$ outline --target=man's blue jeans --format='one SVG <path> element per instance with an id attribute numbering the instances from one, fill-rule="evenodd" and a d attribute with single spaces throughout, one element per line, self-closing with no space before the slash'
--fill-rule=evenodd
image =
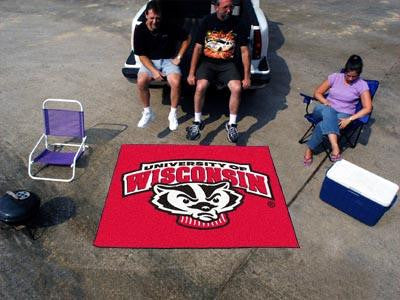
<path id="1" fill-rule="evenodd" d="M 314 150 L 320 145 L 323 140 L 323 135 L 333 134 L 340 135 L 339 123 L 340 119 L 345 118 L 349 118 L 350 114 L 338 112 L 334 109 L 332 107 L 321 104 L 316 104 L 318 105 L 314 108 L 313 115 L 317 120 L 321 120 L 316 126 L 309 141 L 307 143 L 310 149 Z"/>

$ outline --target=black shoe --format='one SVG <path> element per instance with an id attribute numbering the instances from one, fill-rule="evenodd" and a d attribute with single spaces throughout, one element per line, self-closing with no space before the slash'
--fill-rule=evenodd
<path id="1" fill-rule="evenodd" d="M 235 143 L 238 141 L 238 136 L 239 136 L 237 128 L 237 124 L 230 124 L 227 122 L 225 126 L 225 128 L 227 132 L 227 137 L 230 142 Z"/>
<path id="2" fill-rule="evenodd" d="M 200 138 L 200 132 L 204 127 L 204 122 L 202 121 L 198 122 L 193 122 L 193 125 L 192 125 L 186 129 L 187 131 L 187 133 L 186 138 L 189 140 L 198 140 L 196 139 Z"/>

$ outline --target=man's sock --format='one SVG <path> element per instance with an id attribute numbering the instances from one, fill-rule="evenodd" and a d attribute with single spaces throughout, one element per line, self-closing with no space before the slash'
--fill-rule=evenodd
<path id="1" fill-rule="evenodd" d="M 202 113 L 200 112 L 195 112 L 194 121 L 197 122 L 201 122 L 201 117 Z"/>
<path id="2" fill-rule="evenodd" d="M 234 124 L 236 124 L 237 115 L 235 114 L 230 114 L 229 123 L 229 125 Z"/>
<path id="3" fill-rule="evenodd" d="M 146 113 L 150 113 L 151 112 L 151 108 L 149 105 L 148 107 L 144 107 L 144 112 Z"/>
<path id="4" fill-rule="evenodd" d="M 170 114 L 176 114 L 177 110 L 176 106 L 175 108 L 171 106 Z"/>

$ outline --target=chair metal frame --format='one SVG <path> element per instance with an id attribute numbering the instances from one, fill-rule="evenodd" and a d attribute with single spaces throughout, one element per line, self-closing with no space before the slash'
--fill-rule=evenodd
<path id="1" fill-rule="evenodd" d="M 60 142 L 53 143 L 49 143 L 49 135 L 43 133 L 31 152 L 29 156 L 28 173 L 30 177 L 35 180 L 42 180 L 62 182 L 71 182 L 75 176 L 75 172 L 76 162 L 83 153 L 88 146 L 85 144 L 87 137 L 85 134 L 82 138 L 81 143 L 58 143 Z M 55 148 L 58 147 L 70 147 L 77 148 L 71 164 L 69 165 L 72 169 L 72 173 L 71 177 L 67 178 L 40 177 L 32 174 L 32 167 L 35 162 L 35 158 L 32 158 L 36 150 L 43 140 L 44 142 L 45 150 L 51 151 L 51 147 Z M 43 102 L 42 107 L 43 111 L 49 108 L 45 107 L 50 103 L 73 103 L 79 105 L 79 112 L 83 112 L 83 107 L 81 103 L 77 100 L 63 99 L 47 99 Z M 80 124 L 85 132 L 84 121 L 82 118 L 82 124 Z M 49 163 L 50 166 L 54 164 Z M 76 139 L 76 136 L 72 137 Z M 46 122 L 44 119 L 44 123 Z"/>
<path id="2" fill-rule="evenodd" d="M 372 111 L 369 114 L 352 122 L 345 128 L 340 131 L 339 143 L 342 143 L 344 139 L 345 141 L 351 148 L 355 148 L 357 144 L 363 128 L 369 121 Z M 311 124 L 310 126 L 302 137 L 298 142 L 302 144 L 306 143 L 311 135 L 313 130 L 320 120 L 314 118 L 313 114 L 309 112 L 309 107 L 312 101 L 319 101 L 311 96 L 301 93 L 299 94 L 303 97 L 303 101 L 306 105 L 306 113 L 304 116 Z M 379 81 L 373 80 L 366 80 L 367 84 L 368 84 L 372 100 L 379 86 Z M 322 145 L 329 158 L 330 150 L 329 142 L 324 138 Z M 362 107 L 361 99 L 359 99 L 356 108 L 357 113 Z M 352 139 L 355 134 L 355 140 L 352 143 Z M 323 96 L 327 96 L 327 94 Z"/>

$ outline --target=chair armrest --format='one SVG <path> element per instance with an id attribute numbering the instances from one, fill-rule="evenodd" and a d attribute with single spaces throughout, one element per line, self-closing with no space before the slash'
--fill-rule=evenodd
<path id="1" fill-rule="evenodd" d="M 310 102 L 313 100 L 317 100 L 313 97 L 302 93 L 299 94 L 303 97 L 303 103 L 310 104 Z"/>
<path id="2" fill-rule="evenodd" d="M 29 156 L 29 165 L 32 161 L 32 157 L 35 151 L 43 139 L 44 139 L 45 135 L 46 134 L 42 134 L 42 135 L 39 140 L 34 147 Z"/>
<path id="3" fill-rule="evenodd" d="M 309 114 L 309 111 L 308 111 L 310 103 L 312 102 L 310 101 L 316 100 L 315 98 L 305 94 L 301 93 L 300 94 L 303 98 L 303 103 L 307 104 L 306 105 L 306 114 Z"/>

